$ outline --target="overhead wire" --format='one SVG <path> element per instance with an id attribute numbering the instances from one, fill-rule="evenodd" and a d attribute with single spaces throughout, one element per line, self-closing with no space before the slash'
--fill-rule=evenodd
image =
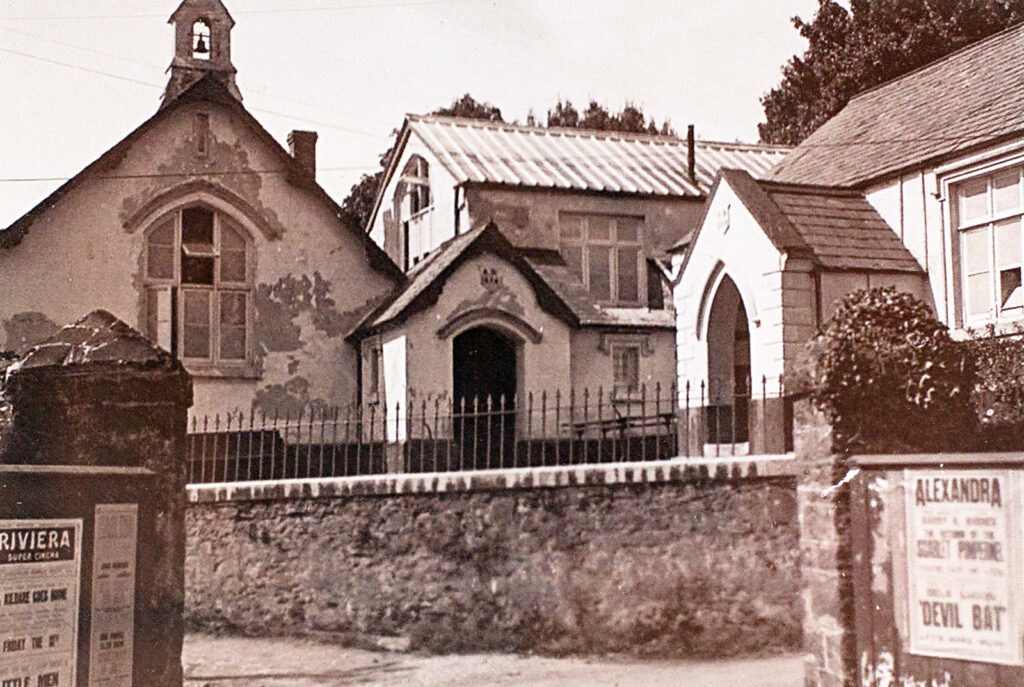
<path id="1" fill-rule="evenodd" d="M 163 90 L 165 86 L 124 76 L 107 71 L 90 68 L 5 47 L 0 47 L 0 51 L 44 62 L 102 76 L 152 88 Z M 390 139 L 390 136 L 351 127 L 342 126 L 334 123 L 300 116 L 289 113 L 264 108 L 250 107 L 250 111 L 276 116 L 363 136 L 386 140 Z"/>
<path id="2" fill-rule="evenodd" d="M 130 58 L 79 44 L 61 40 L 11 27 L 0 25 L 0 30 L 6 31 L 33 39 L 40 40 L 82 51 L 153 69 L 163 69 L 162 65 Z M 315 108 L 327 112 L 333 112 L 352 117 L 361 117 L 358 113 L 325 106 L 320 104 L 284 96 L 262 89 L 247 87 L 245 93 L 257 94 L 284 101 Z"/>
<path id="3" fill-rule="evenodd" d="M 95 176 L 101 179 L 117 179 L 121 180 L 178 177 L 234 176 L 255 175 L 267 175 L 286 174 L 289 170 L 281 169 L 257 169 L 255 170 L 209 170 L 198 172 L 142 173 L 128 174 L 100 174 Z M 25 182 L 50 182 L 67 181 L 74 177 L 11 177 L 9 178 L 0 178 L 0 183 Z M 317 167 L 317 173 L 335 171 L 364 171 L 376 168 L 365 166 L 341 166 L 339 167 Z"/>
<path id="4" fill-rule="evenodd" d="M 288 7 L 233 11 L 232 15 L 279 14 L 289 14 L 323 12 L 333 12 L 372 9 L 386 9 L 449 4 L 455 2 L 465 2 L 470 0 L 405 0 L 407 1 L 384 3 L 385 2 L 341 5 L 326 5 L 310 7 Z M 155 18 L 166 18 L 167 14 L 145 13 L 130 14 L 63 15 L 32 15 L 0 17 L 0 21 L 42 21 L 65 20 L 95 20 Z"/>

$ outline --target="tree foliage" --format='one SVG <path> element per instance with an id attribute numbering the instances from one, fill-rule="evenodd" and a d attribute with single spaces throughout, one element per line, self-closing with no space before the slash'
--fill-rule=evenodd
<path id="1" fill-rule="evenodd" d="M 910 295 L 889 287 L 855 291 L 847 296 L 816 341 L 818 356 L 812 395 L 819 408 L 831 419 L 836 443 L 847 450 L 886 451 L 943 450 L 962 448 L 972 435 L 977 420 L 972 402 L 973 367 L 965 349 L 950 338 L 947 327 L 936 319 L 927 305 Z"/>
<path id="2" fill-rule="evenodd" d="M 857 93 L 908 72 L 1024 19 L 1024 0 L 849 0 L 849 11 L 835 0 L 821 0 L 812 22 L 796 17 L 792 19 L 794 26 L 809 43 L 803 55 L 792 57 L 784 67 L 782 82 L 761 98 L 766 120 L 758 126 L 761 140 L 767 143 L 797 144 L 840 110 Z"/>
<path id="3" fill-rule="evenodd" d="M 547 126 L 607 131 L 615 131 L 661 135 L 677 135 L 667 120 L 659 126 L 653 118 L 647 119 L 640 106 L 627 101 L 620 112 L 613 113 L 595 100 L 591 100 L 582 115 L 569 100 L 560 100 L 547 113 Z"/>
<path id="4" fill-rule="evenodd" d="M 581 115 L 569 100 L 560 100 L 547 114 L 547 126 L 666 135 L 676 135 L 667 119 L 659 126 L 653 118 L 647 119 L 640 106 L 627 101 L 620 113 L 611 112 L 593 99 Z M 342 220 L 355 227 L 365 229 L 371 214 L 375 197 L 394 148 L 392 147 L 380 155 L 380 169 L 373 173 L 364 174 L 352 188 L 341 204 Z M 504 122 L 500 109 L 492 104 L 478 101 L 468 93 L 453 100 L 449 106 L 436 109 L 429 114 L 463 117 L 498 122 Z"/>

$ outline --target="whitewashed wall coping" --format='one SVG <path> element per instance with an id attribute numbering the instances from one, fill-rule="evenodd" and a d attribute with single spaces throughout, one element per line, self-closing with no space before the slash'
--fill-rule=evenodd
<path id="1" fill-rule="evenodd" d="M 798 473 L 792 454 L 749 457 L 703 458 L 678 458 L 669 460 L 577 466 L 538 467 L 457 472 L 390 474 L 364 476 L 192 484 L 187 487 L 188 503 L 209 503 L 310 498 L 314 499 L 456 492 L 628 484 L 648 484 L 770 477 L 791 477 Z"/>

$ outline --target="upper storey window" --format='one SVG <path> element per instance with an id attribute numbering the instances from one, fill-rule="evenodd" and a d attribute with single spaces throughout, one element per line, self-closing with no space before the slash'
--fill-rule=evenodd
<path id="1" fill-rule="evenodd" d="M 592 297 L 601 302 L 613 304 L 637 306 L 641 304 L 642 295 L 646 295 L 645 269 L 642 248 L 643 217 L 575 213 L 559 213 L 560 251 L 569 269 L 581 279 Z"/>
<path id="2" fill-rule="evenodd" d="M 195 21 L 192 26 L 192 57 L 196 59 L 209 60 L 212 51 L 210 22 L 205 18 L 200 18 Z"/>
<path id="3" fill-rule="evenodd" d="M 403 239 L 404 267 L 406 271 L 431 249 L 430 221 L 429 212 L 433 203 L 430 190 L 429 167 L 427 161 L 418 155 L 413 155 L 404 168 L 396 189 L 394 201 L 402 229 Z"/>
<path id="4" fill-rule="evenodd" d="M 1024 242 L 1022 238 L 1022 219 L 1024 215 L 1024 184 L 1022 180 L 1022 167 L 1016 167 L 969 180 L 955 187 L 955 221 L 959 236 L 964 320 L 967 325 L 988 322 L 999 319 L 1015 319 L 1024 317 L 1024 289 L 1022 269 L 1024 265 Z"/>
<path id="5" fill-rule="evenodd" d="M 159 220 L 147 234 L 145 259 L 147 332 L 151 339 L 173 352 L 187 364 L 213 366 L 224 365 L 237 368 L 248 361 L 251 341 L 251 293 L 252 255 L 247 232 L 227 216 L 203 206 L 192 206 L 179 210 Z"/>

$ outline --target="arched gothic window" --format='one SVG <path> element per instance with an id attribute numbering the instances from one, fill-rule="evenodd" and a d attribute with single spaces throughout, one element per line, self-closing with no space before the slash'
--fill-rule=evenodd
<path id="1" fill-rule="evenodd" d="M 209 60 L 212 53 L 213 47 L 211 41 L 211 31 L 209 21 L 205 18 L 199 18 L 192 24 L 192 57 L 196 59 Z"/>
<path id="2" fill-rule="evenodd" d="M 149 337 L 172 352 L 188 364 L 237 367 L 250 360 L 252 316 L 252 249 L 248 233 L 225 213 L 200 205 L 193 205 L 175 211 L 159 219 L 147 233 L 145 252 L 146 326 Z"/>
<path id="3" fill-rule="evenodd" d="M 400 220 L 403 234 L 404 258 L 404 269 L 408 269 L 430 250 L 430 224 L 428 214 L 432 202 L 429 177 L 429 166 L 426 160 L 417 155 L 413 155 L 404 167 L 395 195 L 396 213 Z"/>

